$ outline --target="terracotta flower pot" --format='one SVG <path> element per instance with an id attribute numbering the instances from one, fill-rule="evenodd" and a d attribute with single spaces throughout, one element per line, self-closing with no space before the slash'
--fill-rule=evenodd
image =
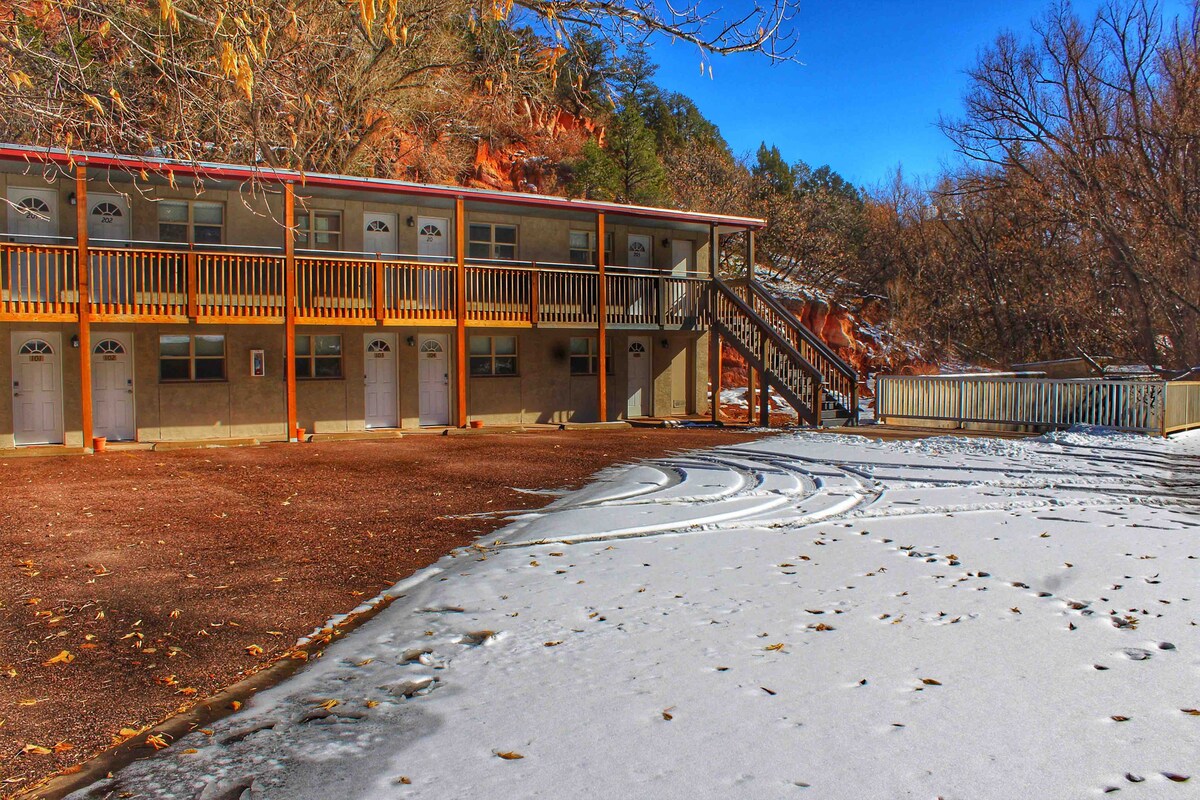
<path id="1" fill-rule="evenodd" d="M 107 440 L 106 437 L 94 437 L 92 441 L 93 447 L 93 452 L 97 453 L 106 451 Z"/>
<path id="2" fill-rule="evenodd" d="M 477 429 L 484 427 L 484 422 L 481 420 L 472 420 L 469 427 Z"/>
<path id="3" fill-rule="evenodd" d="M 296 437 L 297 442 L 305 442 L 306 429 L 302 427 L 297 426 L 295 431 Z"/>

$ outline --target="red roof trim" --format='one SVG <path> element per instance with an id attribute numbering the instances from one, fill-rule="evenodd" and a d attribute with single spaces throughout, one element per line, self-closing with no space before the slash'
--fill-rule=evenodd
<path id="1" fill-rule="evenodd" d="M 458 197 L 502 204 L 576 211 L 618 214 L 624 216 L 726 226 L 747 229 L 766 228 L 765 220 L 758 219 L 556 197 L 552 196 L 412 183 L 402 181 L 313 173 L 216 163 L 190 163 L 158 158 L 68 151 L 49 148 L 35 148 L 12 144 L 0 144 L 0 160 L 71 166 L 80 164 L 131 171 L 144 171 L 166 175 L 170 173 L 242 181 L 254 179 L 278 183 L 294 182 L 306 186 L 454 199 Z"/>

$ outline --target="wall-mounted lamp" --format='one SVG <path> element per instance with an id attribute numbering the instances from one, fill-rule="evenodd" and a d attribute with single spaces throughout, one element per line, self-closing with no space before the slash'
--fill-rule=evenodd
<path id="1" fill-rule="evenodd" d="M 413 216 L 409 216 L 406 220 L 406 225 L 409 227 L 415 227 L 415 220 Z"/>
<path id="2" fill-rule="evenodd" d="M 70 342 L 72 347 L 73 348 L 78 349 L 80 346 L 80 340 L 78 335 L 72 335 Z"/>
<path id="3" fill-rule="evenodd" d="M 663 338 L 660 343 L 663 349 L 669 349 L 670 344 L 669 339 Z"/>
<path id="4" fill-rule="evenodd" d="M 67 199 L 69 205 L 73 206 L 77 205 L 77 196 L 75 192 L 70 192 Z"/>
<path id="5" fill-rule="evenodd" d="M 410 347 L 415 346 L 416 342 L 415 337 L 410 335 L 406 339 L 406 344 Z"/>
<path id="6" fill-rule="evenodd" d="M 663 238 L 661 242 L 661 243 L 664 248 L 669 246 L 670 244 L 670 239 L 668 238 Z"/>

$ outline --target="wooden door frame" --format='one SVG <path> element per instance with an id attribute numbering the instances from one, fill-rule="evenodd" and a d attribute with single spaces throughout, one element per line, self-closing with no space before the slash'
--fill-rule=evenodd
<path id="1" fill-rule="evenodd" d="M 446 427 L 451 425 L 454 418 L 454 409 L 452 401 L 455 394 L 455 371 L 451 359 L 451 344 L 449 333 L 434 331 L 421 331 L 416 334 L 416 345 L 418 365 L 416 377 L 417 387 L 417 417 L 418 427 Z M 446 423 L 432 423 L 427 426 L 422 422 L 421 405 L 421 384 L 420 367 L 421 345 L 423 341 L 432 338 L 437 338 L 442 344 L 446 362 L 446 373 L 447 377 L 446 392 Z"/>
<path id="2" fill-rule="evenodd" d="M 400 375 L 400 361 L 399 338 L 395 331 L 377 331 L 364 332 L 362 341 L 364 361 L 363 367 L 364 377 L 364 392 L 363 396 L 364 430 L 387 430 L 387 427 L 373 428 L 367 425 L 366 414 L 366 393 L 365 388 L 367 355 L 367 348 L 371 341 L 378 339 L 388 341 L 394 359 L 395 387 L 394 396 L 396 425 L 391 427 L 398 428 L 402 427 Z"/>
<path id="3" fill-rule="evenodd" d="M 32 339 L 43 339 L 49 342 L 54 349 L 58 364 L 57 377 L 59 436 L 60 444 L 65 444 L 65 421 L 62 335 L 61 331 L 39 330 L 13 330 L 10 335 L 10 393 L 13 388 L 12 383 L 16 375 L 17 359 L 17 352 L 20 346 Z M 12 422 L 14 447 L 37 446 L 56 443 L 40 443 L 16 444 L 16 396 L 10 399 L 12 403 Z"/>
<path id="4" fill-rule="evenodd" d="M 119 339 L 126 347 L 130 368 L 130 376 L 132 392 L 132 410 L 133 414 L 132 429 L 132 437 L 126 441 L 139 442 L 137 420 L 137 386 L 135 349 L 135 334 L 131 331 L 97 331 L 93 329 L 91 333 L 92 342 L 89 349 L 93 351 L 88 354 L 89 360 L 94 363 L 94 347 L 106 339 Z M 91 391 L 94 406 L 95 388 L 93 384 Z M 95 371 L 93 367 L 91 378 L 94 384 Z"/>

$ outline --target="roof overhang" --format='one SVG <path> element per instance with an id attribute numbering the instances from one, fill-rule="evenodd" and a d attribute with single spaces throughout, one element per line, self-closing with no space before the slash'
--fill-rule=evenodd
<path id="1" fill-rule="evenodd" d="M 35 166 L 106 168 L 137 174 L 142 172 L 172 179 L 181 177 L 270 184 L 292 183 L 299 186 L 336 190 L 471 201 L 592 214 L 602 213 L 639 219 L 718 227 L 721 233 L 764 229 L 767 223 L 762 219 L 630 205 L 536 194 L 416 183 L 387 179 L 358 177 L 280 169 L 270 167 L 183 161 L 154 157 L 96 153 L 0 143 L 0 161 L 23 162 Z"/>

